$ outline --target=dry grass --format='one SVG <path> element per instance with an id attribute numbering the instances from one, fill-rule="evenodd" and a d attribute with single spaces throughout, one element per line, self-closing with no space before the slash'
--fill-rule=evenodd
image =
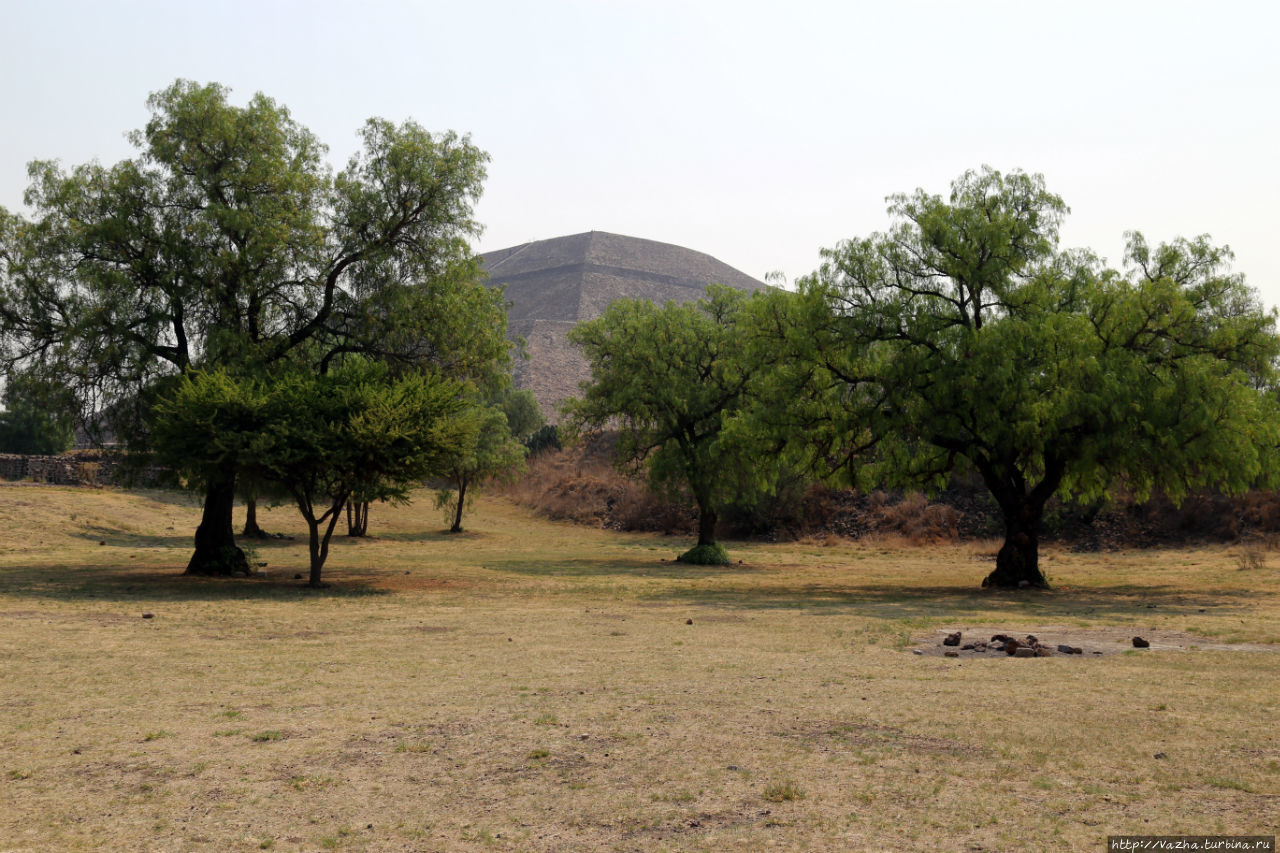
<path id="1" fill-rule="evenodd" d="M 307 563 L 302 539 L 259 546 L 266 579 L 226 581 L 182 577 L 196 507 L 169 494 L 0 485 L 0 850 L 753 850 L 1100 850 L 1108 833 L 1276 833 L 1280 826 L 1279 655 L 1221 647 L 1280 643 L 1280 572 L 1266 567 L 1241 571 L 1232 548 L 1047 556 L 1054 592 L 990 593 L 977 589 L 994 546 L 816 542 L 732 547 L 741 564 L 708 570 L 672 562 L 686 541 L 550 523 L 504 501 L 481 501 L 465 535 L 444 535 L 428 499 L 406 509 L 374 508 L 370 541 L 337 540 L 326 573 L 334 588 L 314 593 L 292 579 Z M 1011 633 L 1052 630 L 1177 635 L 1184 649 L 1079 658 L 956 660 L 910 654 L 909 647 L 973 626 L 999 626 Z M 282 508 L 265 514 L 264 527 L 302 536 L 297 514 Z"/>

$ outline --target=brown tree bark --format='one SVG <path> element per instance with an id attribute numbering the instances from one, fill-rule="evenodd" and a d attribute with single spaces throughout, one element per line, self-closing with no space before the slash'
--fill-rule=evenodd
<path id="1" fill-rule="evenodd" d="M 454 520 L 449 532 L 454 533 L 459 533 L 463 531 L 462 523 L 462 519 L 465 502 L 465 495 L 467 487 L 466 481 L 459 483 Z"/>
<path id="2" fill-rule="evenodd" d="M 259 539 L 269 539 L 270 535 L 258 525 L 256 513 L 256 498 L 248 498 L 246 501 L 246 518 L 244 527 L 241 536 Z"/>
<path id="3" fill-rule="evenodd" d="M 235 501 L 235 467 L 232 463 L 215 472 L 207 486 L 201 522 L 195 533 L 195 549 L 186 570 L 186 574 L 225 576 L 240 572 L 249 573 L 249 565 L 243 552 L 236 544 L 233 529 L 232 515 Z"/>
<path id="4" fill-rule="evenodd" d="M 370 501 L 356 501 L 348 500 L 346 505 L 347 527 L 347 536 L 352 537 L 362 537 L 367 535 Z"/>

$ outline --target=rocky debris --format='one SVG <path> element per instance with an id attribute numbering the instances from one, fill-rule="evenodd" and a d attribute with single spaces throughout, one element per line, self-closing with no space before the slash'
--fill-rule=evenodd
<path id="1" fill-rule="evenodd" d="M 1132 638 L 1132 644 L 1134 648 L 1150 648 L 1150 642 L 1141 637 L 1136 636 Z"/>
<path id="2" fill-rule="evenodd" d="M 988 641 L 974 640 L 961 644 L 962 631 L 944 632 L 942 641 L 930 652 L 920 649 L 913 649 L 914 654 L 941 654 L 946 657 L 966 657 L 982 654 L 1003 652 L 1007 657 L 1051 657 L 1057 655 L 1085 655 L 1085 649 L 1065 643 L 1053 643 L 1043 642 L 1035 634 L 1026 634 L 1020 639 L 1004 633 L 997 633 Z M 1093 651 L 1094 655 L 1102 655 L 1102 651 Z"/>
<path id="3" fill-rule="evenodd" d="M 141 614 L 141 619 L 154 619 L 154 613 L 150 612 L 145 612 Z"/>

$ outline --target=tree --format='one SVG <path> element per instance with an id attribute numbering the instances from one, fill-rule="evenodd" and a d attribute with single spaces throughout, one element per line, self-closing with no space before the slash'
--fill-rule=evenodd
<path id="1" fill-rule="evenodd" d="M 719 512 L 728 500 L 756 483 L 750 475 L 757 469 L 750 444 L 739 432 L 725 429 L 730 419 L 747 405 L 754 367 L 747 362 L 743 318 L 747 295 L 731 288 L 712 286 L 704 299 L 683 304 L 669 303 L 660 308 L 648 301 L 618 300 L 599 318 L 575 326 L 568 338 L 583 351 L 593 372 L 580 397 L 565 404 L 565 412 L 580 429 L 619 425 L 622 433 L 616 450 L 619 464 L 647 468 L 652 485 L 671 491 L 686 487 L 698 506 L 698 545 L 679 558 L 688 562 L 726 563 L 729 558 L 715 536 Z"/>
<path id="2" fill-rule="evenodd" d="M 1230 253 L 1201 237 L 1151 248 L 1140 234 L 1130 234 L 1125 274 L 1107 269 L 1089 253 L 1058 251 L 1058 227 L 1068 208 L 1037 176 L 984 169 L 958 178 L 948 200 L 924 192 L 890 197 L 894 229 L 824 251 L 822 268 L 800 283 L 808 323 L 784 334 L 793 355 L 813 365 L 815 395 L 840 409 L 827 423 L 827 439 L 843 435 L 853 468 L 864 481 L 897 485 L 935 483 L 957 468 L 976 470 L 1001 509 L 1007 536 L 984 586 L 1047 585 L 1038 565 L 1038 530 L 1048 498 L 1096 500 L 1121 480 L 1140 498 L 1160 489 L 1176 500 L 1199 487 L 1240 490 L 1275 475 L 1275 450 L 1280 439 L 1273 394 L 1278 347 L 1273 314 L 1263 310 L 1241 276 L 1229 272 Z"/>
<path id="3" fill-rule="evenodd" d="M 476 400 L 471 409 L 478 426 L 477 442 L 463 452 L 451 455 L 444 461 L 440 473 L 448 485 L 438 490 L 436 500 L 437 508 L 451 507 L 451 533 L 461 533 L 463 511 L 473 496 L 475 487 L 483 483 L 512 478 L 522 471 L 528 451 L 524 442 L 545 423 L 532 392 L 506 387 L 486 401 Z"/>
<path id="4" fill-rule="evenodd" d="M 442 464 L 443 459 L 476 442 L 476 424 L 463 414 L 462 384 L 421 373 L 409 373 L 393 379 L 386 365 L 356 358 L 325 374 L 296 371 L 269 380 L 235 379 L 226 372 L 190 374 L 179 383 L 171 396 L 157 408 L 156 444 L 168 462 L 201 479 L 216 471 L 231 454 L 291 495 L 309 527 L 309 585 L 319 588 L 334 527 L 351 494 L 375 477 L 390 499 L 405 500 L 410 489 Z"/>
<path id="5" fill-rule="evenodd" d="M 417 124 L 371 119 L 360 132 L 364 148 L 337 175 L 324 163 L 324 146 L 281 105 L 258 93 L 243 108 L 231 105 L 225 87 L 179 81 L 148 99 L 152 118 L 130 137 L 140 154 L 108 168 L 92 162 L 66 171 L 53 162 L 33 162 L 26 202 L 36 213 L 31 221 L 0 209 L 0 326 L 8 365 L 39 365 L 77 382 L 91 408 L 115 414 L 117 431 L 137 446 L 147 444 L 149 406 L 189 369 L 225 370 L 247 378 L 302 364 L 321 372 L 348 353 L 363 353 L 406 367 L 428 366 L 463 379 L 501 372 L 507 355 L 503 296 L 483 285 L 466 239 L 479 230 L 471 217 L 488 158 L 463 136 L 429 133 Z M 223 574 L 247 567 L 230 529 L 238 459 L 226 454 L 217 469 L 204 472 L 205 507 L 188 572 Z"/>
<path id="6" fill-rule="evenodd" d="M 0 411 L 0 452 L 27 454 L 56 454 L 64 451 L 74 443 L 74 421 L 78 403 L 68 387 L 51 382 L 31 373 L 18 373 L 9 376 L 3 394 L 4 411 Z"/>

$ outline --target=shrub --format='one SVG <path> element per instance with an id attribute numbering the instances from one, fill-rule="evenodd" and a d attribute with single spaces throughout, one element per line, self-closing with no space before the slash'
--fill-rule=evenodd
<path id="1" fill-rule="evenodd" d="M 698 545 L 676 558 L 680 562 L 697 565 L 728 565 L 730 561 L 728 554 L 724 547 L 717 543 L 712 544 Z"/>

